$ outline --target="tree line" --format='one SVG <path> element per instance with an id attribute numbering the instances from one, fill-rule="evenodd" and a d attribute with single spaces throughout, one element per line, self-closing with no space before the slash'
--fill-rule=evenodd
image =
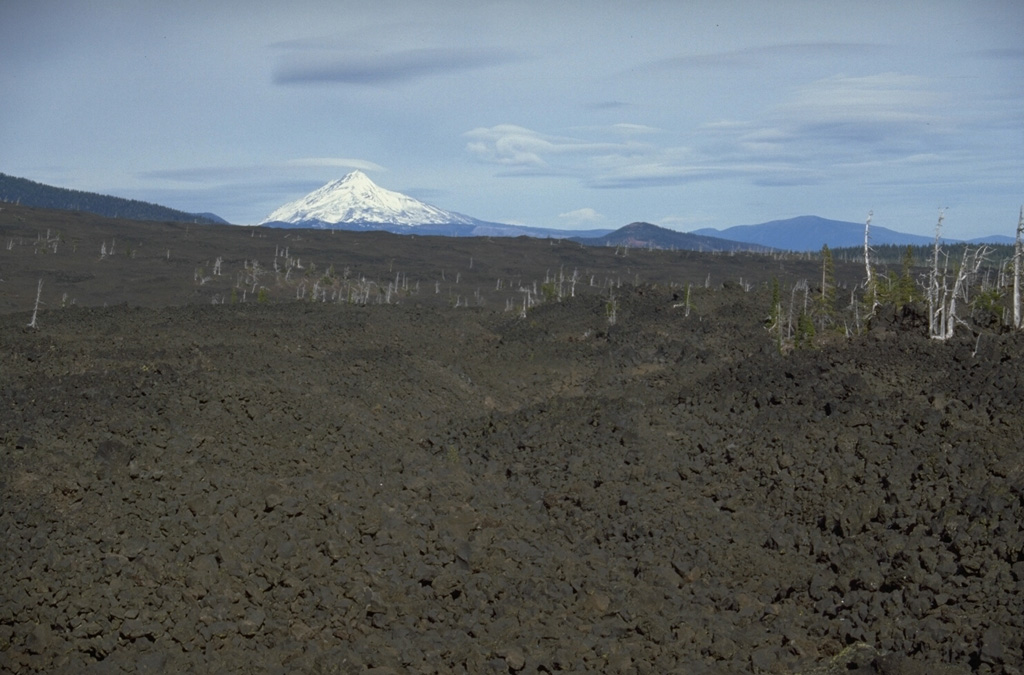
<path id="1" fill-rule="evenodd" d="M 51 186 L 0 173 L 0 201 L 38 208 L 87 212 L 107 217 L 137 220 L 183 222 L 202 224 L 214 224 L 223 221 L 146 202 Z"/>

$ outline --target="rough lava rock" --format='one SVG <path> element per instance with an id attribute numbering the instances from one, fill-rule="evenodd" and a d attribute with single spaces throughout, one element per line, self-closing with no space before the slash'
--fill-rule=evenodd
<path id="1" fill-rule="evenodd" d="M 0 670 L 13 673 L 162 672 L 484 673 L 589 672 L 655 673 L 1021 673 L 1024 647 L 1024 335 L 1000 333 L 941 344 L 898 322 L 815 350 L 780 355 L 761 324 L 767 297 L 737 287 L 696 293 L 689 317 L 666 287 L 620 288 L 617 323 L 608 326 L 604 297 L 582 296 L 536 307 L 523 319 L 511 313 L 416 305 L 368 306 L 292 303 L 153 308 L 74 308 L 46 313 L 37 331 L 23 331 L 22 315 L 0 326 L 0 535 Z"/>

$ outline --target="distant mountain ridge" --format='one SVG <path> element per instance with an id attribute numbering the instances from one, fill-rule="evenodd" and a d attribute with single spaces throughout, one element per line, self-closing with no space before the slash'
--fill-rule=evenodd
<path id="1" fill-rule="evenodd" d="M 74 211 L 83 211 L 107 217 L 140 220 L 182 222 L 201 224 L 228 224 L 225 220 L 211 213 L 194 214 L 147 202 L 56 187 L 0 173 L 0 201 L 41 208 Z"/>
<path id="2" fill-rule="evenodd" d="M 457 237 L 479 236 L 496 237 L 528 237 L 570 239 L 588 245 L 606 245 L 701 251 L 818 251 L 825 244 L 832 248 L 863 247 L 864 223 L 832 220 L 811 215 L 721 229 L 705 228 L 686 233 L 639 222 L 617 229 L 565 230 L 485 221 L 433 206 L 403 194 L 381 188 L 360 171 L 355 171 L 275 210 L 260 225 L 273 227 L 351 230 L 358 231 L 382 230 L 394 233 Z M 189 213 L 146 202 L 51 186 L 0 173 L 0 201 L 40 208 L 87 212 L 114 218 L 206 224 L 230 224 L 214 213 Z M 932 237 L 902 233 L 879 226 L 871 226 L 871 245 L 931 245 Z M 972 244 L 1013 245 L 1012 236 L 993 235 L 965 242 Z M 944 237 L 943 243 L 959 243 Z"/>
<path id="3" fill-rule="evenodd" d="M 720 230 L 709 228 L 695 230 L 691 233 L 762 245 L 776 249 L 803 252 L 820 250 L 825 243 L 831 248 L 863 247 L 864 241 L 864 223 L 833 220 L 811 215 L 806 215 L 787 219 L 770 221 L 755 225 L 734 226 Z M 899 246 L 928 246 L 933 244 L 934 237 L 903 233 L 872 224 L 870 228 L 870 244 L 876 246 L 892 245 Z M 954 243 L 1012 245 L 1014 240 L 1011 236 L 991 235 L 966 241 L 941 237 L 942 243 Z"/>
<path id="4" fill-rule="evenodd" d="M 826 244 L 831 248 L 839 248 L 864 246 L 864 223 L 833 220 L 811 215 L 806 215 L 788 219 L 771 221 L 755 225 L 739 225 L 720 230 L 709 228 L 694 230 L 693 234 L 712 236 L 735 241 L 742 241 L 777 249 L 796 251 L 816 251 Z M 870 231 L 870 240 L 873 245 L 929 245 L 934 238 L 897 232 L 883 227 L 871 226 Z"/>
<path id="5" fill-rule="evenodd" d="M 572 236 L 571 240 L 592 246 L 624 246 L 632 248 L 645 248 L 671 250 L 685 250 L 714 252 L 745 251 L 765 253 L 771 251 L 769 247 L 700 234 L 679 232 L 644 222 L 635 222 L 600 237 Z"/>

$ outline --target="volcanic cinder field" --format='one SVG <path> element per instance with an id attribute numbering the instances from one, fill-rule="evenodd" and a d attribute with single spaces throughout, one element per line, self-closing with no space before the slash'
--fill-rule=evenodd
<path id="1" fill-rule="evenodd" d="M 1024 339 L 1018 332 L 964 330 L 948 342 L 932 340 L 916 312 L 883 306 L 857 336 L 821 335 L 811 349 L 781 349 L 767 327 L 774 278 L 787 293 L 796 280 L 820 278 L 820 262 L 787 257 L 585 248 L 573 243 L 524 239 L 466 239 L 139 223 L 5 206 L 0 223 L 0 671 L 16 673 L 223 672 L 284 673 L 1021 673 L 1024 651 Z M 838 262 L 841 283 L 858 283 L 858 265 Z"/>

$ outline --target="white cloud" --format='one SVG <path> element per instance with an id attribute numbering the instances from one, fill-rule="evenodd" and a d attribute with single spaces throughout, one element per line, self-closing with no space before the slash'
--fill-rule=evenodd
<path id="1" fill-rule="evenodd" d="M 553 143 L 534 131 L 513 125 L 500 125 L 495 127 L 474 129 L 463 135 L 472 140 L 467 145 L 467 151 L 485 161 L 505 165 L 543 167 L 547 164 L 541 155 L 549 153 L 555 148 Z"/>
<path id="2" fill-rule="evenodd" d="M 612 129 L 621 133 L 630 135 L 661 133 L 663 130 L 658 128 L 646 125 L 627 123 L 620 123 L 613 125 Z"/>
<path id="3" fill-rule="evenodd" d="M 486 128 L 477 128 L 463 134 L 470 139 L 466 150 L 480 159 L 488 162 L 505 165 L 531 167 L 548 167 L 554 164 L 571 165 L 574 157 L 607 155 L 612 153 L 636 151 L 637 145 L 619 142 L 595 142 L 572 137 L 548 135 L 516 125 L 504 124 Z"/>
<path id="4" fill-rule="evenodd" d="M 563 219 L 574 225 L 578 225 L 602 220 L 603 216 L 594 209 L 589 207 L 585 207 L 564 213 L 559 214 L 559 218 Z"/>
<path id="5" fill-rule="evenodd" d="M 837 76 L 817 80 L 799 89 L 793 102 L 783 108 L 798 111 L 811 111 L 823 116 L 847 117 L 851 116 L 872 118 L 878 115 L 915 115 L 915 111 L 932 106 L 940 100 L 928 87 L 927 80 L 920 77 L 891 72 L 868 76 L 856 77 Z"/>

